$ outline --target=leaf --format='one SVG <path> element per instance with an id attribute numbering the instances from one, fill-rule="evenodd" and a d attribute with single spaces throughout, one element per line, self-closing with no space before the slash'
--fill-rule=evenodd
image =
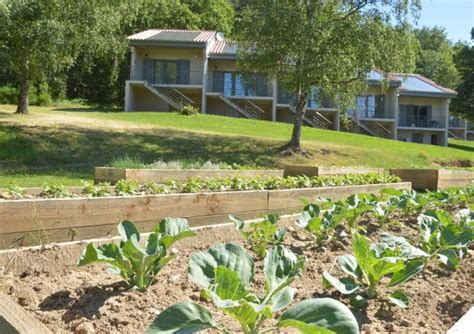
<path id="1" fill-rule="evenodd" d="M 410 260 L 412 261 L 407 261 L 403 270 L 398 271 L 393 274 L 390 283 L 387 285 L 391 287 L 402 283 L 410 279 L 418 273 L 423 270 L 424 265 L 424 261 L 422 260 Z"/>
<path id="2" fill-rule="evenodd" d="M 195 236 L 197 234 L 190 230 L 187 220 L 182 218 L 167 218 L 162 220 L 155 230 L 163 235 L 160 242 L 167 250 L 175 242 L 184 238 L 189 237 Z"/>
<path id="3" fill-rule="evenodd" d="M 335 288 L 340 292 L 345 295 L 352 294 L 358 290 L 360 286 L 357 284 L 355 282 L 352 278 L 348 277 L 340 279 L 337 278 L 333 276 L 327 272 L 323 272 L 323 278 L 325 286 L 329 285 Z"/>
<path id="4" fill-rule="evenodd" d="M 438 252 L 438 256 L 439 260 L 451 270 L 456 270 L 457 267 L 460 261 L 454 249 L 447 249 L 446 250 L 442 250 Z"/>
<path id="5" fill-rule="evenodd" d="M 342 333 L 346 334 L 359 333 L 359 327 L 357 321 L 352 313 L 347 306 L 331 298 L 321 298 L 317 299 L 309 299 L 299 303 L 292 307 L 282 314 L 277 326 L 282 327 L 285 325 L 285 321 L 290 320 L 296 320 L 310 325 L 322 327 L 337 333 Z"/>
<path id="6" fill-rule="evenodd" d="M 248 292 L 238 276 L 239 275 L 232 270 L 222 266 L 218 266 L 215 270 L 215 289 L 212 290 L 222 299 L 228 299 L 232 300 L 237 301 L 246 297 Z"/>
<path id="7" fill-rule="evenodd" d="M 401 291 L 397 290 L 398 291 L 395 291 L 388 297 L 389 301 L 398 306 L 402 308 L 406 308 L 407 307 L 409 303 L 409 299 L 407 295 Z"/>
<path id="8" fill-rule="evenodd" d="M 358 294 L 351 296 L 350 300 L 350 304 L 355 307 L 360 309 L 361 308 L 365 307 L 367 304 L 367 299 L 362 296 Z"/>
<path id="9" fill-rule="evenodd" d="M 303 334 L 327 334 L 336 333 L 333 331 L 329 330 L 325 328 L 310 324 L 308 324 L 302 321 L 291 319 L 286 320 L 280 321 L 279 326 L 280 328 L 291 327 L 297 329 Z"/>
<path id="10" fill-rule="evenodd" d="M 354 256 L 349 254 L 350 255 L 343 255 L 338 257 L 337 262 L 340 269 L 344 272 L 359 280 L 362 279 L 362 273 L 360 268 L 355 257 Z"/>
<path id="11" fill-rule="evenodd" d="M 293 300 L 296 289 L 295 289 L 291 287 L 285 287 L 277 293 L 273 295 L 271 299 L 270 300 L 271 308 L 271 312 L 274 313 L 282 310 L 289 306 Z"/>
<path id="12" fill-rule="evenodd" d="M 118 229 L 119 234 L 121 237 L 123 242 L 125 242 L 129 240 L 134 234 L 139 242 L 140 238 L 140 234 L 133 222 L 126 220 L 125 220 L 120 223 L 119 222 Z"/>
<path id="13" fill-rule="evenodd" d="M 242 231 L 245 225 L 245 221 L 233 215 L 229 215 L 229 219 L 233 222 L 237 230 Z"/>
<path id="14" fill-rule="evenodd" d="M 218 324 L 213 319 L 211 314 L 203 307 L 197 304 L 189 302 L 183 302 L 174 305 L 168 308 L 157 316 L 146 333 L 150 334 L 161 333 L 192 333 L 211 328 L 218 328 Z"/>
<path id="15" fill-rule="evenodd" d="M 394 236 L 390 234 L 386 233 L 382 233 L 380 237 L 381 241 L 389 246 L 389 247 L 399 249 L 402 253 L 403 257 L 410 259 L 429 256 L 428 254 L 422 250 L 412 245 L 406 238 Z"/>
<path id="16" fill-rule="evenodd" d="M 267 295 L 290 284 L 293 280 L 301 275 L 307 259 L 303 257 L 297 257 L 295 254 L 285 247 L 281 245 L 273 246 L 268 252 L 264 260 L 264 270 Z"/>
<path id="17" fill-rule="evenodd" d="M 254 271 L 254 265 L 252 260 L 248 253 L 240 246 L 232 243 L 216 245 L 206 251 L 198 252 L 192 254 L 189 263 L 188 271 L 191 281 L 203 288 L 207 288 L 214 283 L 215 270 L 218 266 L 222 266 L 232 270 L 239 276 L 244 286 L 248 287 L 253 277 Z"/>

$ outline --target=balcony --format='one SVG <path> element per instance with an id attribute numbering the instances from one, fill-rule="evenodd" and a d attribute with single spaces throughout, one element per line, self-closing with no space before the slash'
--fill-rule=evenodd
<path id="1" fill-rule="evenodd" d="M 403 115 L 400 115 L 399 122 L 398 126 L 403 127 L 422 128 L 441 129 L 445 129 L 445 118 L 427 117 L 416 117 L 418 118 L 411 117 L 407 117 Z"/>
<path id="2" fill-rule="evenodd" d="M 229 72 L 214 71 L 212 81 L 211 92 L 220 93 L 227 97 L 271 97 L 271 88 L 264 76 L 260 75 L 254 75 L 244 78 L 243 75 L 237 73 Z"/>
<path id="3" fill-rule="evenodd" d="M 393 122 L 394 115 L 393 117 L 393 112 L 385 110 L 385 108 L 378 108 L 374 109 L 360 109 L 356 110 L 356 114 L 358 119 L 385 119 L 390 120 L 390 118 Z"/>
<path id="4" fill-rule="evenodd" d="M 317 109 L 334 109 L 336 108 L 330 99 L 325 97 L 322 101 L 318 101 L 315 93 L 312 91 L 308 100 L 306 107 L 308 109 L 316 110 Z M 283 104 L 294 105 L 297 103 L 296 98 L 279 87 L 278 91 L 277 102 L 279 104 Z"/>
<path id="5" fill-rule="evenodd" d="M 449 121 L 449 128 L 464 128 L 466 123 L 465 124 L 465 120 L 460 119 L 456 118 L 450 118 Z"/>
<path id="6" fill-rule="evenodd" d="M 167 85 L 171 86 L 178 85 L 193 85 L 195 86 L 202 85 L 203 75 L 203 71 L 201 70 L 197 71 L 185 69 L 181 69 L 169 67 L 164 69 L 154 64 L 146 64 L 143 66 L 138 65 L 132 66 L 130 80 L 143 81 L 148 81 L 149 84 L 156 85 Z"/>

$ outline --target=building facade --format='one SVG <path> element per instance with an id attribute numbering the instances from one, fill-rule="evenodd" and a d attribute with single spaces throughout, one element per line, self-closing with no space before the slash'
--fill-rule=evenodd
<path id="1" fill-rule="evenodd" d="M 295 114 L 293 98 L 283 91 L 276 81 L 259 74 L 244 76 L 237 71 L 237 45 L 224 39 L 221 34 L 213 31 L 169 30 L 148 30 L 129 37 L 131 52 L 131 67 L 130 80 L 126 81 L 125 100 L 125 111 L 166 111 L 179 110 L 188 105 L 193 105 L 203 113 L 281 122 L 293 122 Z M 449 130 L 449 107 L 450 99 L 456 97 L 456 92 L 440 86 L 424 77 L 414 74 L 385 73 L 373 71 L 368 75 L 369 90 L 357 99 L 355 109 L 348 111 L 352 119 L 352 131 L 387 138 L 419 143 L 439 145 L 447 145 Z M 325 129 L 340 130 L 340 110 L 329 102 L 317 97 L 314 89 L 306 109 L 304 121 L 306 125 Z M 388 87 L 381 88 L 384 80 L 388 80 Z"/>

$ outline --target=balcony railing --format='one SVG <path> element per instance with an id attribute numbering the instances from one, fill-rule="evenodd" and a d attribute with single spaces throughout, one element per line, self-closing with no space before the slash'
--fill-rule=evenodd
<path id="1" fill-rule="evenodd" d="M 445 118 L 428 117 L 408 118 L 401 115 L 399 119 L 399 124 L 397 125 L 404 127 L 427 128 L 445 128 Z"/>
<path id="2" fill-rule="evenodd" d="M 388 110 L 385 110 L 385 108 L 378 108 L 374 110 L 360 109 L 357 110 L 357 116 L 360 120 L 362 118 L 373 119 L 393 119 L 394 117 L 393 112 Z"/>
<path id="3" fill-rule="evenodd" d="M 449 127 L 452 128 L 464 128 L 465 126 L 465 121 L 461 119 L 454 118 L 450 118 L 452 119 L 449 119 Z"/>
<path id="4" fill-rule="evenodd" d="M 203 75 L 203 71 L 183 71 L 163 73 L 149 73 L 147 72 L 145 73 L 142 66 L 133 66 L 131 73 L 131 80 L 143 81 L 147 81 L 151 84 L 158 85 L 202 85 Z"/>
<path id="5" fill-rule="evenodd" d="M 222 93 L 225 96 L 230 97 L 234 96 L 251 97 L 270 97 L 271 95 L 268 82 L 260 82 L 253 84 L 246 85 L 242 81 L 238 84 L 234 83 L 230 81 L 218 79 L 214 78 L 212 82 L 212 92 Z"/>

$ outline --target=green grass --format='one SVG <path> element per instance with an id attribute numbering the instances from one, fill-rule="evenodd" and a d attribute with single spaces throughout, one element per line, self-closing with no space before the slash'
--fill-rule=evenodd
<path id="1" fill-rule="evenodd" d="M 423 167 L 438 168 L 442 165 L 457 166 L 461 161 L 473 160 L 474 143 L 455 140 L 450 140 L 450 148 L 401 142 L 356 134 L 323 130 L 304 127 L 302 137 L 304 147 L 308 149 L 311 157 L 282 157 L 277 150 L 290 137 L 292 124 L 276 123 L 207 115 L 186 116 L 175 113 L 138 113 L 106 112 L 82 108 L 52 108 L 32 107 L 30 116 L 11 115 L 15 106 L 0 105 L 0 188 L 14 182 L 22 186 L 37 186 L 45 182 L 80 185 L 80 179 L 91 180 L 93 176 L 93 167 L 110 164 L 127 156 L 147 164 L 156 160 L 207 161 L 271 168 L 290 163 L 345 166 L 402 167 Z"/>

